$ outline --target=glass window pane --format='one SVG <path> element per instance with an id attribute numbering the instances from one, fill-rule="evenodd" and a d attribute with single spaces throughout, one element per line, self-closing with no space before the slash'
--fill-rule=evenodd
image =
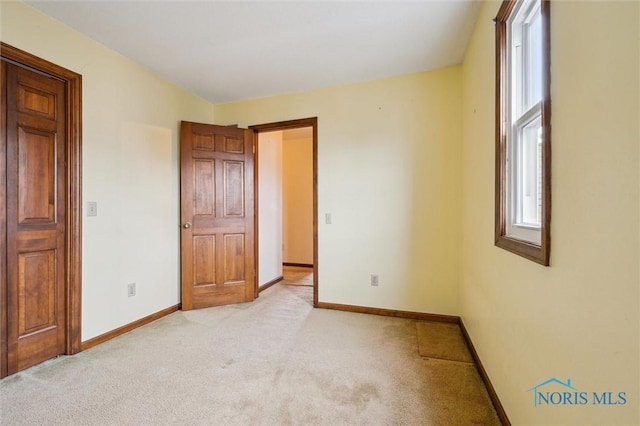
<path id="1" fill-rule="evenodd" d="M 520 162 L 519 190 L 521 195 L 519 208 L 520 212 L 519 216 L 523 225 L 536 226 L 541 226 L 541 220 L 542 196 L 541 192 L 542 184 L 542 163 L 541 159 L 542 151 L 542 129 L 540 116 L 523 128 L 521 133 Z"/>
<path id="2" fill-rule="evenodd" d="M 540 11 L 538 8 L 531 21 L 527 26 L 527 42 L 528 60 L 527 68 L 528 88 L 529 92 L 527 98 L 527 109 L 539 102 L 542 98 L 542 23 Z"/>

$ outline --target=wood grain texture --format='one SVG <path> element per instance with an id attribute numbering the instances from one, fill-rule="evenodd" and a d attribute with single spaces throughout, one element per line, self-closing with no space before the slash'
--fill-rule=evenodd
<path id="1" fill-rule="evenodd" d="M 81 343 L 81 350 L 86 350 L 133 330 L 148 324 L 163 317 L 180 310 L 181 306 L 179 305 L 174 305 L 152 314 L 120 327 Z"/>
<path id="2" fill-rule="evenodd" d="M 313 301 L 314 307 L 318 307 L 319 268 L 318 249 L 318 139 L 317 135 L 318 121 L 317 117 L 306 118 L 248 126 L 256 133 L 254 145 L 255 149 L 255 163 L 257 168 L 259 156 L 259 147 L 257 140 L 259 133 L 264 132 L 310 127 L 312 128 L 313 148 L 312 146 L 313 158 L 313 263 Z M 255 222 L 254 227 L 256 231 L 255 244 L 255 253 L 256 265 L 259 261 L 258 244 L 258 229 L 259 225 L 258 220 L 259 209 L 258 202 L 258 174 L 254 169 L 255 180 L 254 178 L 255 198 Z M 259 291 L 257 280 L 256 281 L 255 291 L 257 295 Z"/>
<path id="3" fill-rule="evenodd" d="M 17 311 L 18 317 L 18 338 L 22 338 L 39 331 L 57 326 L 56 268 L 55 264 L 56 258 L 55 250 L 22 253 L 18 254 L 18 307 Z"/>
<path id="4" fill-rule="evenodd" d="M 56 98 L 50 93 L 45 92 L 31 86 L 22 85 L 18 90 L 17 107 L 18 111 L 30 114 L 39 114 L 46 118 L 54 120 L 56 119 Z"/>
<path id="5" fill-rule="evenodd" d="M 58 136 L 56 132 L 44 132 L 29 128 L 19 127 L 17 136 L 18 150 L 18 220 L 18 224 L 39 223 L 54 223 L 57 197 L 55 192 L 57 187 L 56 180 L 56 140 Z"/>
<path id="6" fill-rule="evenodd" d="M 255 281 L 253 213 L 253 132 L 248 130 L 188 122 L 181 123 L 181 216 L 183 225 L 181 236 L 181 284 L 182 308 L 186 310 L 250 301 L 255 298 Z"/>
<path id="7" fill-rule="evenodd" d="M 65 278 L 66 192 L 65 169 L 66 125 L 65 112 L 65 83 L 14 64 L 6 64 L 6 92 L 3 97 L 7 113 L 6 155 L 7 161 L 6 201 L 7 207 L 7 373 L 12 374 L 65 352 L 66 333 Z M 26 107 L 21 99 L 26 89 L 36 91 L 53 104 L 53 112 L 49 115 Z"/>
<path id="8" fill-rule="evenodd" d="M 201 160 L 194 160 L 194 174 L 193 178 L 194 196 L 194 203 L 193 216 L 215 216 L 215 201 L 216 197 L 215 190 L 215 161 L 211 160 Z"/>
<path id="9" fill-rule="evenodd" d="M 254 243 L 254 256 L 256 268 L 256 271 L 259 271 L 259 216 L 260 212 L 259 201 L 259 175 L 258 171 L 259 165 L 259 131 L 255 129 L 252 144 L 252 149 L 254 156 L 254 172 L 253 177 L 254 195 L 254 228 L 255 232 Z M 257 272 L 254 287 L 254 298 L 258 298 L 260 293 L 259 284 L 259 274 Z"/>
<path id="10" fill-rule="evenodd" d="M 244 173 L 244 161 L 227 161 L 229 160 L 223 162 L 224 184 L 224 213 L 225 217 L 244 217 L 244 182 L 245 178 Z"/>
<path id="11" fill-rule="evenodd" d="M 543 53 L 542 57 L 543 63 L 543 97 L 542 116 L 543 136 L 544 140 L 543 149 L 542 180 L 543 195 L 542 206 L 542 230 L 540 263 L 548 267 L 550 263 L 551 233 L 552 197 L 552 182 L 551 171 L 552 161 L 551 114 L 552 110 L 551 91 L 551 49 L 550 28 L 551 24 L 550 11 L 550 0 L 542 0 L 541 8 L 543 31 L 542 49 Z"/>
<path id="12" fill-rule="evenodd" d="M 212 285 L 215 286 L 217 282 L 216 277 L 216 236 L 214 235 L 193 236 L 193 267 L 194 271 L 193 276 L 193 287 L 201 286 Z"/>
<path id="13" fill-rule="evenodd" d="M 66 313 L 62 324 L 64 353 L 71 354 L 79 352 L 81 348 L 80 333 L 81 309 L 81 159 L 82 133 L 81 118 L 82 77 L 78 74 L 4 43 L 0 42 L 3 72 L 2 85 L 3 100 L 2 113 L 2 158 L 0 165 L 2 177 L 6 176 L 7 160 L 4 156 L 7 138 L 14 137 L 8 135 L 6 121 L 7 112 L 5 103 L 10 102 L 16 106 L 19 115 L 26 120 L 26 128 L 34 128 L 34 120 L 41 123 L 61 119 L 63 131 L 57 133 L 62 137 L 61 146 L 48 155 L 35 155 L 45 158 L 53 153 L 57 176 L 65 183 L 52 195 L 50 185 L 46 185 L 48 198 L 48 216 L 45 221 L 52 223 L 51 209 L 55 220 L 64 225 L 52 234 L 43 229 L 41 224 L 32 228 L 30 236 L 20 235 L 16 242 L 18 250 L 34 251 L 53 240 L 62 241 L 63 248 L 56 271 L 58 280 L 63 290 L 58 301 L 60 311 Z M 0 303 L 2 307 L 0 330 L 1 351 L 0 364 L 0 378 L 9 374 L 9 348 L 7 330 L 11 320 L 6 308 L 8 301 L 6 274 L 10 272 L 3 269 L 0 292 Z M 22 87 L 11 101 L 7 100 L 6 73 L 7 62 L 21 69 L 36 69 L 39 75 L 48 75 L 54 78 L 42 77 L 46 82 L 33 85 L 30 77 L 21 77 Z M 39 176 L 35 167 L 25 169 L 29 175 L 24 181 L 37 178 L 46 181 L 52 178 L 51 174 L 45 177 Z M 7 216 L 6 206 L 0 207 L 3 225 L 1 232 L 8 237 L 6 226 Z M 63 94 L 54 96 L 47 87 L 62 83 Z M 9 183 L 2 179 L 3 193 Z M 43 210 L 41 202 L 37 209 L 38 216 Z M 28 213 L 29 207 L 22 212 Z M 51 167 L 50 161 L 44 161 Z"/>
<path id="14" fill-rule="evenodd" d="M 242 282 L 245 282 L 245 234 L 225 234 L 224 237 L 224 285 Z"/>
<path id="15" fill-rule="evenodd" d="M 386 316 L 410 319 L 432 321 L 448 323 L 459 323 L 460 317 L 456 316 L 439 314 L 425 313 L 378 308 L 350 305 L 321 302 L 319 302 L 317 308 L 337 310 L 351 312 L 375 315 Z"/>
<path id="16" fill-rule="evenodd" d="M 228 153 L 244 154 L 244 144 L 242 138 L 224 137 L 224 151 Z"/>
<path id="17" fill-rule="evenodd" d="M 7 350 L 8 346 L 7 335 L 7 285 L 6 276 L 7 272 L 6 263 L 7 255 L 6 244 L 7 240 L 6 225 L 6 202 L 0 202 L 0 310 L 0 378 L 7 376 L 8 372 L 7 357 Z M 0 110 L 0 200 L 6 200 L 6 103 L 5 99 L 6 87 L 6 70 L 7 64 L 4 60 L 0 62 L 0 93 L 2 100 Z"/>
<path id="18" fill-rule="evenodd" d="M 308 268 L 313 268 L 314 266 L 313 264 L 299 263 L 287 262 L 283 262 L 283 266 L 299 267 Z"/>
<path id="19" fill-rule="evenodd" d="M 202 134 L 193 132 L 193 148 L 196 149 L 208 150 L 213 151 L 215 148 L 215 139 L 214 135 L 210 134 Z"/>
<path id="20" fill-rule="evenodd" d="M 260 286 L 259 287 L 259 291 L 261 292 L 267 289 L 276 284 L 284 279 L 284 277 L 282 276 L 278 276 L 280 277 L 277 277 Z"/>
<path id="21" fill-rule="evenodd" d="M 481 361 L 470 337 L 462 320 L 460 318 L 459 325 L 468 348 L 474 361 L 479 374 L 486 388 L 492 403 L 503 426 L 510 426 L 511 424 L 498 396 Z"/>

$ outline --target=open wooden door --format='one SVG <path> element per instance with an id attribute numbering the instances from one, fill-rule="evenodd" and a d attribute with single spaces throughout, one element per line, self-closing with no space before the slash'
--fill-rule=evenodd
<path id="1" fill-rule="evenodd" d="M 250 130 L 187 122 L 181 122 L 181 283 L 182 309 L 187 310 L 251 301 L 255 298 L 253 154 L 254 133 Z"/>

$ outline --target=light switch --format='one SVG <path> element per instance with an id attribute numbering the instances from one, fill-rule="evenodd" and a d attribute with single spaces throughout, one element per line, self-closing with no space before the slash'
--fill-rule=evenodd
<path id="1" fill-rule="evenodd" d="M 331 213 L 325 213 L 325 223 L 327 224 L 331 224 L 332 222 L 332 220 Z"/>
<path id="2" fill-rule="evenodd" d="M 97 202 L 93 201 L 89 201 L 88 203 L 87 201 L 87 216 L 97 216 Z"/>

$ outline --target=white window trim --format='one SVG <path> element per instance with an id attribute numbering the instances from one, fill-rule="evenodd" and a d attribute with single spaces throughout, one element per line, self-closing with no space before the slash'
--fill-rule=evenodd
<path id="1" fill-rule="evenodd" d="M 541 119 L 542 111 L 542 102 L 539 102 L 519 118 L 513 125 L 509 127 L 507 135 L 508 146 L 507 150 L 508 154 L 507 163 L 507 176 L 508 180 L 507 189 L 509 195 L 507 197 L 507 209 L 506 234 L 507 236 L 540 245 L 541 241 L 541 225 L 536 225 L 524 223 L 522 219 L 522 213 L 519 208 L 522 204 L 522 192 L 519 188 L 520 167 L 522 163 L 521 154 L 521 146 L 522 132 L 525 127 L 536 120 Z"/>
<path id="2" fill-rule="evenodd" d="M 529 124 L 542 117 L 542 101 L 540 101 L 518 116 L 518 111 L 525 109 L 531 94 L 530 79 L 525 77 L 522 81 L 516 78 L 518 74 L 523 74 L 528 68 L 528 55 L 524 54 L 524 47 L 527 40 L 525 29 L 526 22 L 536 10 L 541 8 L 539 0 L 525 0 L 517 5 L 507 23 L 508 32 L 507 43 L 508 82 L 506 92 L 509 107 L 506 112 L 507 128 L 506 136 L 507 140 L 507 165 L 506 236 L 538 245 L 541 245 L 541 225 L 525 224 L 522 220 L 522 192 L 519 188 L 519 180 L 521 169 L 521 157 L 522 131 Z M 516 42 L 514 38 L 520 40 L 520 54 L 518 55 L 514 46 Z M 526 84 L 528 87 L 515 87 L 517 83 Z M 517 24 L 517 35 L 514 28 Z M 517 96 L 521 97 L 518 104 Z M 521 21 L 514 25 L 517 19 Z"/>

